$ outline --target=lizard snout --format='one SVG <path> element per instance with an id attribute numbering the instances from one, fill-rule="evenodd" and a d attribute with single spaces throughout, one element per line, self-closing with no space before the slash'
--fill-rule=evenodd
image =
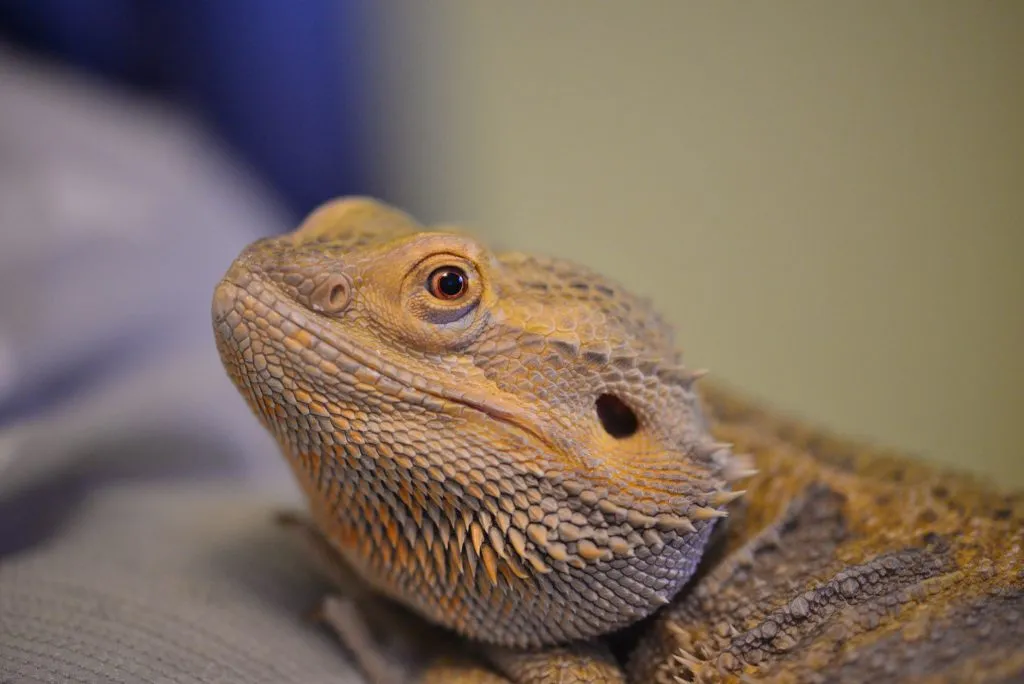
<path id="1" fill-rule="evenodd" d="M 235 311 L 239 300 L 240 288 L 233 282 L 225 278 L 219 282 L 214 291 L 212 303 L 212 315 L 215 326 L 222 323 Z"/>

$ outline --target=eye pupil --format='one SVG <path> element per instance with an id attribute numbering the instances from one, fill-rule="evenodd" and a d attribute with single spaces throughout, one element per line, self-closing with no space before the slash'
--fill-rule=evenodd
<path id="1" fill-rule="evenodd" d="M 450 267 L 444 267 L 434 272 L 430 279 L 430 288 L 433 295 L 443 299 L 453 299 L 458 297 L 464 293 L 467 287 L 467 278 L 464 272 L 459 269 Z"/>
<path id="2" fill-rule="evenodd" d="M 464 286 L 464 279 L 461 274 L 454 272 L 447 272 L 441 276 L 438 282 L 439 290 L 444 294 L 451 296 L 455 296 L 461 292 Z"/>

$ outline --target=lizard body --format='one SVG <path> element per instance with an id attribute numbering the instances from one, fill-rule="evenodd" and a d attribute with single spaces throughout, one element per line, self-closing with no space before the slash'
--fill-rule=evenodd
<path id="1" fill-rule="evenodd" d="M 850 460 L 848 444 L 825 451 L 810 434 L 712 388 L 701 397 L 693 384 L 702 375 L 684 367 L 670 328 L 647 303 L 610 280 L 569 262 L 514 253 L 497 255 L 471 237 L 451 229 L 428 230 L 401 212 L 371 200 L 351 198 L 325 204 L 291 234 L 254 243 L 237 258 L 214 294 L 214 327 L 223 365 L 263 425 L 276 437 L 310 503 L 310 529 L 348 586 L 361 586 L 353 603 L 334 604 L 332 624 L 355 651 L 370 649 L 353 615 L 370 612 L 375 597 L 385 596 L 427 640 L 445 631 L 453 654 L 412 673 L 426 681 L 625 681 L 711 681 L 755 675 L 799 682 L 838 667 L 873 673 L 867 661 L 904 667 L 891 640 L 903 624 L 933 628 L 964 613 L 985 624 L 1007 620 L 1006 635 L 1020 632 L 1022 542 L 1020 509 L 1012 498 L 996 505 L 995 494 L 898 459 Z M 945 647 L 948 662 L 995 680 L 1024 666 L 1022 650 L 1006 639 L 971 638 L 989 650 L 948 646 L 941 635 L 916 650 L 921 661 Z M 613 654 L 606 637 L 638 624 L 644 629 L 624 641 L 632 655 Z M 748 459 L 736 456 L 728 441 L 751 453 L 760 471 L 742 498 L 732 485 L 754 474 Z M 460 660 L 460 644 L 481 655 L 481 659 Z"/>
<path id="2" fill-rule="evenodd" d="M 636 681 L 741 681 L 742 676 L 770 682 L 1007 682 L 1024 680 L 1024 496 L 999 492 L 961 473 L 930 467 L 914 459 L 843 439 L 773 414 L 711 384 L 703 394 L 717 436 L 752 454 L 760 472 L 747 483 L 749 495 L 732 506 L 727 532 L 703 576 L 664 613 L 632 655 L 630 667 Z"/>

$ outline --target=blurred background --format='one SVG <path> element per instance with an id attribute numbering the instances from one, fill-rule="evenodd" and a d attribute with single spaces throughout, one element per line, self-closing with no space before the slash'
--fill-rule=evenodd
<path id="1" fill-rule="evenodd" d="M 783 409 L 841 430 L 1018 485 L 1024 482 L 1024 4 L 1011 0 L 970 3 L 953 0 L 752 3 L 417 2 L 226 0 L 166 4 L 135 0 L 0 0 L 0 152 L 5 206 L 0 211 L 0 414 L 11 464 L 16 444 L 54 440 L 53 429 L 18 432 L 11 427 L 42 416 L 76 416 L 75 439 L 167 415 L 168 406 L 138 408 L 161 372 L 180 420 L 206 421 L 267 462 L 277 457 L 239 405 L 228 423 L 208 417 L 212 406 L 240 404 L 217 371 L 207 318 L 209 291 L 238 249 L 254 237 L 289 229 L 317 204 L 338 194 L 372 194 L 401 206 L 425 222 L 461 222 L 500 247 L 557 254 L 588 264 L 651 296 L 676 325 L 689 362 Z M 100 415 L 95 396 L 114 374 L 136 387 Z M 179 337 L 192 352 L 177 369 L 162 356 Z"/>

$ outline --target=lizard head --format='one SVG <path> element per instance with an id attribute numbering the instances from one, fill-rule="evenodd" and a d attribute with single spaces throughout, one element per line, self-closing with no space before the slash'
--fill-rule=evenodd
<path id="1" fill-rule="evenodd" d="M 741 474 L 728 446 L 712 442 L 692 384 L 699 375 L 683 367 L 669 328 L 647 303 L 602 276 L 566 261 L 495 252 L 457 230 L 428 230 L 403 213 L 369 199 L 347 198 L 323 205 L 292 234 L 255 242 L 238 257 L 215 292 L 213 309 L 218 350 L 231 378 L 265 427 L 275 435 L 306 493 L 320 526 L 343 555 L 368 582 L 433 620 L 475 638 L 511 646 L 536 646 L 603 634 L 647 616 L 677 592 L 694 571 L 714 523 L 732 497 L 727 483 Z"/>

